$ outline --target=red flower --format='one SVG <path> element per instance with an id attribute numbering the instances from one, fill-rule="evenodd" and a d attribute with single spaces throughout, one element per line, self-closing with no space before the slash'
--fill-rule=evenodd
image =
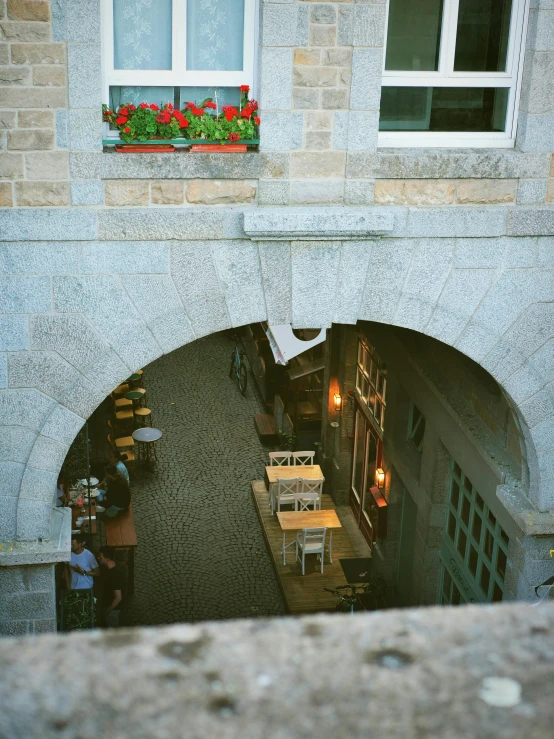
<path id="1" fill-rule="evenodd" d="M 183 118 L 183 119 L 179 121 L 179 128 L 185 128 L 189 126 L 189 121 L 185 118 Z"/>
<path id="2" fill-rule="evenodd" d="M 185 107 L 184 110 L 189 110 L 197 106 L 192 102 L 188 102 Z"/>
<path id="3" fill-rule="evenodd" d="M 208 101 L 204 106 L 205 108 L 216 109 L 217 107 L 215 103 L 210 101 Z"/>
<path id="4" fill-rule="evenodd" d="M 251 108 L 249 106 L 245 106 L 242 110 L 240 115 L 244 118 L 249 118 L 251 117 L 253 112 Z"/>
<path id="5" fill-rule="evenodd" d="M 129 110 L 134 111 L 136 110 L 136 106 L 135 106 L 131 104 L 131 105 L 128 106 Z"/>
<path id="6" fill-rule="evenodd" d="M 240 134 L 238 133 L 229 133 L 228 138 L 229 140 L 233 142 L 241 140 L 240 139 Z"/>
<path id="7" fill-rule="evenodd" d="M 196 105 L 193 105 L 192 109 L 191 107 L 191 111 L 192 115 L 199 116 L 199 117 L 203 115 L 204 114 L 204 110 L 205 109 L 196 107 Z"/>
<path id="8" fill-rule="evenodd" d="M 251 88 L 247 85 L 241 85 L 240 88 L 240 92 L 243 93 L 248 93 L 250 89 Z"/>
<path id="9" fill-rule="evenodd" d="M 127 122 L 128 118 L 125 116 L 120 116 L 116 118 L 116 124 L 119 125 L 125 125 Z"/>
<path id="10" fill-rule="evenodd" d="M 223 109 L 224 114 L 227 121 L 230 122 L 232 121 L 234 117 L 238 115 L 238 111 L 235 107 L 231 106 L 224 106 Z"/>
<path id="11" fill-rule="evenodd" d="M 261 120 L 260 117 L 256 117 L 255 116 L 254 121 L 256 125 L 260 125 Z"/>
<path id="12" fill-rule="evenodd" d="M 120 108 L 119 113 L 120 116 L 128 116 L 128 108 L 126 107 L 122 107 L 124 108 Z"/>
<path id="13" fill-rule="evenodd" d="M 127 126 L 123 129 L 125 133 L 129 133 L 131 132 L 131 128 L 128 126 Z"/>
<path id="14" fill-rule="evenodd" d="M 150 109 L 154 111 L 159 111 L 159 107 L 158 106 L 154 104 L 150 104 Z"/>
<path id="15" fill-rule="evenodd" d="M 148 103 L 142 102 L 144 103 L 140 103 L 139 108 L 144 109 L 146 109 L 150 107 Z"/>
<path id="16" fill-rule="evenodd" d="M 255 100 L 250 100 L 248 103 L 249 107 L 253 110 L 251 111 L 256 111 L 258 108 L 258 102 Z"/>

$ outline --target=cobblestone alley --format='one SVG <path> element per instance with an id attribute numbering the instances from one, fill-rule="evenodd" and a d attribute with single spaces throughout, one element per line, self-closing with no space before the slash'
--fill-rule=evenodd
<path id="1" fill-rule="evenodd" d="M 132 483 L 134 516 L 139 544 L 136 553 L 135 592 L 130 613 L 131 624 L 138 625 L 284 614 L 284 606 L 251 496 L 250 480 L 262 478 L 267 453 L 258 441 L 253 424 L 253 415 L 261 410 L 250 379 L 245 398 L 228 374 L 233 341 L 224 333 L 206 337 L 165 356 L 145 368 L 145 382 L 154 425 L 163 431 L 163 437 L 157 446 L 159 462 L 151 473 L 138 466 Z"/>

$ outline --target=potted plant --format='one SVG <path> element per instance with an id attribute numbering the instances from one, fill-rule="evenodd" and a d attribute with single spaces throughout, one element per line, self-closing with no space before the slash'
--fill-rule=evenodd
<path id="1" fill-rule="evenodd" d="M 176 144 L 192 144 L 191 151 L 216 152 L 224 151 L 245 152 L 248 144 L 259 144 L 258 129 L 260 122 L 258 115 L 258 102 L 248 99 L 249 87 L 243 84 L 240 89 L 239 107 L 226 105 L 219 109 L 217 99 L 207 98 L 198 106 L 192 102 L 188 102 L 182 111 L 176 109 L 170 102 L 160 107 L 154 104 L 143 102 L 136 106 L 130 102 L 111 110 L 106 104 L 102 106 L 103 120 L 119 130 L 120 139 L 126 144 L 116 144 L 116 150 L 126 152 L 151 151 L 174 151 Z M 104 144 L 112 144 L 112 141 L 104 141 Z"/>

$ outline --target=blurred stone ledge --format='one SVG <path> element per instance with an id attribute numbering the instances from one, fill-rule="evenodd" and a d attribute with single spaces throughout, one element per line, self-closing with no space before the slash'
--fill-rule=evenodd
<path id="1" fill-rule="evenodd" d="M 380 737 L 409 739 L 413 737 L 552 737 L 554 666 L 554 605 L 517 604 L 387 611 L 352 616 L 324 615 L 294 619 L 219 622 L 146 629 L 103 631 L 0 640 L 1 737 L 97 737 L 239 737 L 243 738 Z"/>

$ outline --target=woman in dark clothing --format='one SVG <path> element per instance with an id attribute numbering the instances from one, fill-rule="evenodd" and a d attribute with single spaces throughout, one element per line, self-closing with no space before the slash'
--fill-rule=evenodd
<path id="1" fill-rule="evenodd" d="M 118 515 L 129 507 L 131 500 L 130 486 L 114 464 L 106 469 L 107 490 L 103 500 L 103 504 L 106 509 L 104 514 L 108 517 L 112 518 Z"/>

